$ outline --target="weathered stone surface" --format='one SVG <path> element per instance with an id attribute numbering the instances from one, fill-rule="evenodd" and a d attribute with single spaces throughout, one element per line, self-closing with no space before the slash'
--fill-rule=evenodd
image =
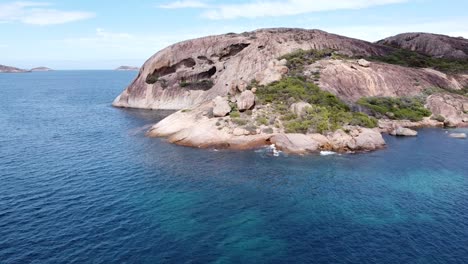
<path id="1" fill-rule="evenodd" d="M 356 128 L 356 129 L 359 133 L 354 137 L 356 149 L 359 150 L 363 150 L 367 151 L 374 150 L 382 148 L 386 145 L 385 141 L 382 136 L 380 132 L 374 129 L 364 128 Z"/>
<path id="2" fill-rule="evenodd" d="M 454 127 L 458 126 L 463 123 L 463 119 L 468 117 L 468 114 L 465 110 L 465 106 L 468 107 L 468 97 L 460 95 L 444 93 L 430 95 L 427 100 L 427 108 L 432 112 L 434 116 L 440 115 L 446 117 L 445 124 L 448 127 Z"/>
<path id="3" fill-rule="evenodd" d="M 394 128 L 390 133 L 390 135 L 397 136 L 417 136 L 418 134 L 418 132 L 414 130 L 407 128 L 399 126 L 399 127 Z"/>
<path id="4" fill-rule="evenodd" d="M 231 110 L 231 108 L 229 104 L 226 99 L 220 96 L 217 96 L 213 101 L 214 106 L 213 109 L 213 113 L 214 117 L 223 117 L 227 115 Z"/>
<path id="5" fill-rule="evenodd" d="M 468 85 L 468 76 L 463 75 L 457 76 L 449 76 L 443 73 L 430 69 L 421 69 L 411 68 L 377 62 L 373 62 L 369 67 L 354 67 L 355 62 L 346 60 L 321 60 L 305 68 L 307 72 L 311 72 L 320 71 L 320 78 L 318 83 L 321 89 L 328 91 L 347 101 L 356 101 L 362 97 L 383 96 L 397 97 L 406 96 L 415 96 L 421 94 L 426 88 L 435 87 L 445 87 L 453 89 L 460 89 Z"/>
<path id="6" fill-rule="evenodd" d="M 347 151 L 369 151 L 378 149 L 383 148 L 386 144 L 381 134 L 378 130 L 366 128 L 349 126 L 345 128 L 348 132 L 347 134 L 342 128 L 328 135 L 328 145 L 331 151 L 332 150 L 340 152 Z"/>
<path id="7" fill-rule="evenodd" d="M 249 90 L 245 90 L 247 91 L 243 91 L 237 98 L 237 108 L 241 111 L 247 110 L 252 108 L 254 106 L 255 102 L 255 96 L 253 92 Z"/>
<path id="8" fill-rule="evenodd" d="M 319 151 L 320 144 L 307 135 L 301 134 L 279 134 L 271 137 L 270 141 L 280 150 L 286 153 L 301 154 L 305 154 Z"/>
<path id="9" fill-rule="evenodd" d="M 307 113 L 306 112 L 307 109 L 312 107 L 309 103 L 303 102 L 296 102 L 298 103 L 293 103 L 290 107 L 290 111 L 294 113 L 295 115 L 299 116 L 303 116 Z"/>
<path id="10" fill-rule="evenodd" d="M 468 39 L 456 37 L 426 33 L 405 33 L 394 36 L 378 41 L 377 43 L 394 47 L 398 47 L 419 52 L 430 56 L 446 58 L 468 59 Z"/>
<path id="11" fill-rule="evenodd" d="M 360 59 L 357 61 L 358 65 L 359 65 L 363 67 L 370 67 L 370 64 L 372 64 L 368 61 L 364 59 Z"/>
<path id="12" fill-rule="evenodd" d="M 460 139 L 464 139 L 468 137 L 467 136 L 465 133 L 453 133 L 449 134 L 449 137 Z"/>
<path id="13" fill-rule="evenodd" d="M 276 61 L 279 57 L 297 50 L 322 49 L 330 48 L 338 50 L 344 54 L 360 56 L 379 55 L 386 54 L 390 48 L 373 44 L 368 42 L 331 34 L 319 30 L 283 29 L 264 29 L 241 34 L 228 34 L 201 38 L 177 43 L 160 51 L 147 60 L 141 68 L 137 78 L 128 87 L 114 102 L 114 106 L 156 109 L 179 109 L 188 108 L 213 99 L 217 96 L 226 96 L 231 88 L 230 85 L 233 80 L 242 80 L 249 82 L 254 79 L 263 84 L 281 78 L 281 74 L 288 72 L 285 61 Z M 181 87 L 182 79 L 187 83 L 194 83 L 204 80 L 210 80 L 214 85 L 208 89 L 192 89 L 188 86 Z"/>

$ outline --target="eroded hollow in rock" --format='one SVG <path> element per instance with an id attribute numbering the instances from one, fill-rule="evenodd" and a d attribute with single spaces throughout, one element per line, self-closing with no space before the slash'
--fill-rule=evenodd
<path id="1" fill-rule="evenodd" d="M 187 58 L 173 65 L 169 66 L 165 66 L 154 70 L 154 72 L 148 75 L 146 79 L 146 83 L 151 84 L 152 84 L 156 83 L 159 79 L 159 78 L 169 74 L 175 73 L 178 69 L 182 67 L 186 67 L 191 68 L 189 67 L 193 67 L 197 64 L 193 58 Z"/>
<path id="2" fill-rule="evenodd" d="M 251 44 L 249 43 L 240 43 L 238 44 L 233 44 L 223 50 L 223 51 L 220 55 L 219 59 L 220 61 L 227 60 L 231 57 L 236 55 L 246 48 Z"/>

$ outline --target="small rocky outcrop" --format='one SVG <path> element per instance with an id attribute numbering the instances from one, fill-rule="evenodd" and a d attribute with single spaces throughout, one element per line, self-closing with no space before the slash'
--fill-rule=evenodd
<path id="1" fill-rule="evenodd" d="M 467 137 L 466 133 L 451 133 L 450 132 L 449 137 L 459 139 L 466 139 Z"/>
<path id="2" fill-rule="evenodd" d="M 368 61 L 364 59 L 359 59 L 357 62 L 359 66 L 364 67 L 370 67 L 370 64 L 372 64 Z"/>
<path id="3" fill-rule="evenodd" d="M 408 136 L 410 137 L 419 135 L 418 134 L 418 132 L 414 130 L 407 128 L 399 126 L 399 127 L 394 128 L 390 133 L 390 135 L 397 136 Z"/>
<path id="4" fill-rule="evenodd" d="M 213 107 L 213 113 L 214 117 L 223 117 L 227 115 L 231 110 L 231 105 L 230 107 L 229 103 L 226 98 L 220 97 L 222 96 L 217 96 L 213 101 L 214 106 Z"/>
<path id="5" fill-rule="evenodd" d="M 404 33 L 384 39 L 377 42 L 379 44 L 411 50 L 434 57 L 456 59 L 468 59 L 468 40 L 461 37 L 451 37 L 443 35 L 424 33 Z"/>
<path id="6" fill-rule="evenodd" d="M 239 111 L 244 111 L 250 109 L 254 106 L 255 102 L 255 96 L 253 92 L 249 90 L 245 90 L 237 97 L 236 98 L 237 103 L 237 107 Z"/>
<path id="7" fill-rule="evenodd" d="M 447 93 L 439 93 L 429 96 L 427 99 L 427 108 L 432 112 L 433 116 L 440 116 L 445 118 L 445 126 L 448 127 L 467 126 L 466 120 L 468 119 L 468 97 L 465 96 Z"/>

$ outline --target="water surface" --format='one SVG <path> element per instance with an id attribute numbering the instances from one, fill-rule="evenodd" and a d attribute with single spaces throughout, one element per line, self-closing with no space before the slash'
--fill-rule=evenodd
<path id="1" fill-rule="evenodd" d="M 0 75 L 0 90 L 3 98 L 0 111 L 0 263 L 468 263 L 468 141 L 449 138 L 443 129 L 423 129 L 417 138 L 386 138 L 388 149 L 367 154 L 304 157 L 288 156 L 273 157 L 261 151 L 246 152 L 201 150 L 170 145 L 163 140 L 143 137 L 147 127 L 165 116 L 168 112 L 115 109 L 109 104 L 133 78 L 135 72 L 93 71 L 59 71 L 55 72 Z"/>

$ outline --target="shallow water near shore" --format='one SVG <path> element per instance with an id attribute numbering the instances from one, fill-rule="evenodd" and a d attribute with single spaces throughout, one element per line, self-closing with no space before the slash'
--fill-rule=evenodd
<path id="1" fill-rule="evenodd" d="M 417 138 L 385 137 L 388 147 L 382 151 L 352 155 L 273 156 L 264 151 L 202 150 L 171 145 L 160 139 L 146 138 L 144 134 L 148 127 L 170 112 L 119 109 L 109 106 L 112 101 L 135 76 L 136 72 L 94 71 L 57 71 L 53 72 L 18 74 L 0 74 L 0 89 L 4 98 L 0 108 L 0 263 L 323 263 L 468 263 L 468 140 L 452 139 L 444 129 L 421 129 Z"/>

